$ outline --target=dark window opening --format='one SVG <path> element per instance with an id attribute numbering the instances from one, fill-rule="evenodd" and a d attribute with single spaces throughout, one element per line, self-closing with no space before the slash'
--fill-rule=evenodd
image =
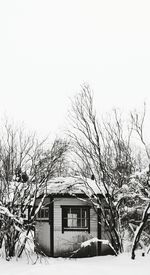
<path id="1" fill-rule="evenodd" d="M 63 206 L 62 209 L 62 232 L 67 231 L 77 231 L 75 230 L 88 231 L 89 233 L 90 229 L 90 211 L 89 207 L 85 207 L 79 206 L 81 207 L 75 206 Z"/>
<path id="2" fill-rule="evenodd" d="M 46 207 L 42 208 L 38 211 L 37 217 L 38 221 L 40 219 L 41 220 L 45 219 L 49 219 L 49 207 Z"/>

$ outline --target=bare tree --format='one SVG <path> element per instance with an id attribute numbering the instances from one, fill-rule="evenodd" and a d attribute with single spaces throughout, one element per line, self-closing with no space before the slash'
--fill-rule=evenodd
<path id="1" fill-rule="evenodd" d="M 144 103 L 143 113 L 141 114 L 140 114 L 136 111 L 132 113 L 131 112 L 131 117 L 134 128 L 144 148 L 147 158 L 149 165 L 148 164 L 148 169 L 146 173 L 146 176 L 144 184 L 144 194 L 148 202 L 147 201 L 146 207 L 144 203 L 143 206 L 144 207 L 145 206 L 141 220 L 141 221 L 135 232 L 133 242 L 131 254 L 131 258 L 134 259 L 135 259 L 135 249 L 136 249 L 139 242 L 145 226 L 149 217 L 150 209 L 150 150 L 145 139 L 144 132 L 144 124 L 146 113 L 146 104 Z M 141 180 L 140 183 L 141 185 Z"/>
<path id="2" fill-rule="evenodd" d="M 92 93 L 88 85 L 83 85 L 80 93 L 72 103 L 72 109 L 70 116 L 72 127 L 69 133 L 69 135 L 72 141 L 73 150 L 76 156 L 75 162 L 79 174 L 85 177 L 92 177 L 95 181 L 101 193 L 103 194 L 105 203 L 103 203 L 97 198 L 99 206 L 101 210 L 101 218 L 104 219 L 107 224 L 112 244 L 117 252 L 122 250 L 122 246 L 119 220 L 120 222 L 118 207 L 121 205 L 116 203 L 117 200 L 118 190 L 122 188 L 122 185 L 126 183 L 132 171 L 132 162 L 130 146 L 130 138 L 132 130 L 130 126 L 126 140 L 123 136 L 123 132 L 120 117 L 115 109 L 113 114 L 114 118 L 114 126 L 112 123 L 103 121 L 102 122 L 98 121 L 94 107 Z M 109 210 L 110 219 L 107 219 L 105 211 L 106 205 Z"/>
<path id="3" fill-rule="evenodd" d="M 47 141 L 46 139 L 40 142 L 37 139 L 35 135 L 28 135 L 21 129 L 17 129 L 7 122 L 6 123 L 0 137 L 0 183 L 1 187 L 0 200 L 1 205 L 0 210 L 1 219 L 0 220 L 0 243 L 5 242 L 6 258 L 8 259 L 15 254 L 15 246 L 22 231 L 26 229 L 26 234 L 23 242 L 18 251 L 18 256 L 21 255 L 25 246 L 28 234 L 33 227 L 33 223 L 36 215 L 43 202 L 47 189 L 47 183 L 49 179 L 57 175 L 58 171 L 59 163 L 64 161 L 66 153 L 68 150 L 68 144 L 65 140 L 57 139 L 51 144 L 46 146 Z M 38 209 L 35 208 L 36 199 L 41 189 L 45 190 Z M 28 211 L 28 221 L 24 222 L 24 216 Z"/>

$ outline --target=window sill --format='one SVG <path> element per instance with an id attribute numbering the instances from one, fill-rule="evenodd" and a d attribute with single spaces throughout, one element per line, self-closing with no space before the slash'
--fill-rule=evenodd
<path id="1" fill-rule="evenodd" d="M 36 221 L 41 222 L 39 221 L 44 222 L 42 221 L 46 222 L 49 222 L 49 218 L 37 218 Z"/>
<path id="2" fill-rule="evenodd" d="M 76 231 L 79 232 L 77 231 L 86 232 L 90 233 L 88 228 L 63 228 L 62 234 L 63 233 L 67 231 L 74 231 L 74 232 Z"/>

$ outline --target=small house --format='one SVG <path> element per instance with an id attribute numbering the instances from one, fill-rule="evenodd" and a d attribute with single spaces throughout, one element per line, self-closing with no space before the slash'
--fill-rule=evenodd
<path id="1" fill-rule="evenodd" d="M 35 225 L 35 238 L 36 248 L 39 252 L 52 257 L 78 257 L 102 255 L 112 253 L 112 252 L 106 240 L 109 240 L 109 236 L 105 227 L 105 223 L 101 221 L 100 212 L 98 208 L 95 208 L 91 198 L 96 192 L 98 196 L 102 196 L 98 188 L 93 180 L 84 181 L 83 179 L 70 177 L 60 177 L 51 180 L 47 183 L 46 192 L 46 196 L 43 204 L 37 215 Z M 44 193 L 42 191 L 35 204 L 38 206 Z M 102 239 L 106 241 L 104 243 L 97 241 Z"/>

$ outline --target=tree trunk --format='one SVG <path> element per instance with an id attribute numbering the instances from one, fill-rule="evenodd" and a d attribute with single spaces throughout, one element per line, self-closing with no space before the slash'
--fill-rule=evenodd
<path id="1" fill-rule="evenodd" d="M 29 227 L 26 233 L 26 235 L 22 244 L 18 253 L 18 258 L 20 258 L 24 250 L 26 244 L 27 238 L 29 234 L 31 227 Z"/>
<path id="2" fill-rule="evenodd" d="M 148 211 L 150 207 L 150 202 L 149 202 L 143 214 L 142 220 L 140 224 L 135 233 L 135 234 L 134 238 L 133 243 L 131 254 L 131 259 L 135 259 L 135 250 L 140 239 L 141 234 L 146 223 L 148 218 L 148 213 L 149 215 Z"/>

